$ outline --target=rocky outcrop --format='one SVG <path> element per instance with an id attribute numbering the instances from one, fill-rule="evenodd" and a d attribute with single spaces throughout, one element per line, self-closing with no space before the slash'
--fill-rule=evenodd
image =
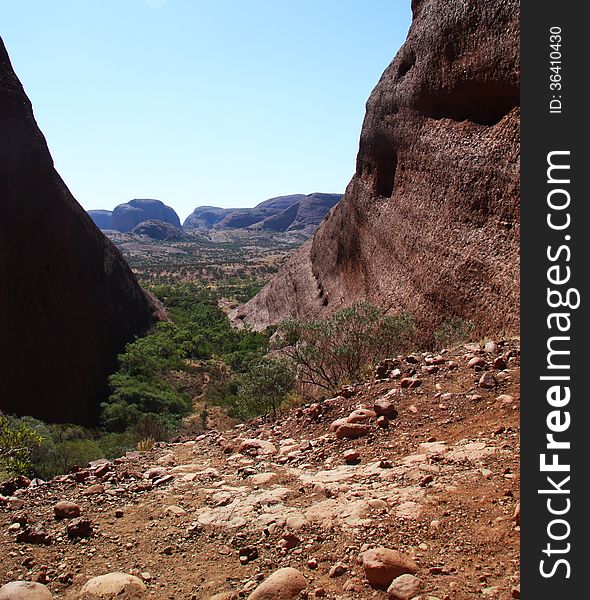
<path id="1" fill-rule="evenodd" d="M 102 230 L 107 230 L 111 229 L 112 211 L 106 210 L 88 210 L 88 214 L 95 224 Z"/>
<path id="2" fill-rule="evenodd" d="M 291 316 L 302 318 L 326 316 L 356 301 L 365 300 L 384 307 L 391 315 L 405 310 L 414 314 L 420 335 L 429 339 L 445 319 L 456 317 L 475 323 L 475 336 L 519 329 L 519 3 L 515 0 L 489 0 L 452 3 L 441 0 L 413 1 L 413 21 L 406 41 L 368 99 L 355 172 L 342 201 L 335 207 L 314 235 L 260 294 L 232 315 L 259 328 Z"/>
<path id="3" fill-rule="evenodd" d="M 232 213 L 235 209 L 227 209 L 209 206 L 200 206 L 195 209 L 185 220 L 182 227 L 186 230 L 192 230 L 194 229 L 207 231 L 211 229 L 226 216 Z"/>
<path id="4" fill-rule="evenodd" d="M 165 241 L 181 241 L 188 238 L 187 234 L 179 227 L 163 221 L 157 220 L 149 220 L 142 222 L 133 228 L 131 232 L 133 234 L 146 236 L 154 240 Z"/>
<path id="5" fill-rule="evenodd" d="M 202 230 L 221 229 L 249 229 L 281 232 L 288 231 L 297 231 L 309 234 L 313 233 L 330 209 L 342 198 L 341 194 L 314 193 L 309 195 L 297 194 L 277 197 L 266 200 L 252 208 L 226 209 L 211 207 L 197 207 L 185 221 L 183 225 L 184 229 L 198 229 Z"/>
<path id="6" fill-rule="evenodd" d="M 55 169 L 46 142 L 35 121 L 30 103 L 11 66 L 6 50 L 0 39 L 0 201 L 3 217 L 0 221 L 0 336 L 3 350 L 0 362 L 0 410 L 7 413 L 26 414 L 50 421 L 91 422 L 107 392 L 107 376 L 116 366 L 116 356 L 133 336 L 144 334 L 152 324 L 152 305 L 118 251 L 99 230 L 73 197 Z"/>
<path id="7" fill-rule="evenodd" d="M 128 202 L 116 206 L 112 214 L 111 228 L 121 232 L 129 232 L 138 224 L 148 220 L 157 220 L 166 222 L 178 227 L 180 227 L 180 220 L 174 209 L 155 199 L 135 199 Z"/>

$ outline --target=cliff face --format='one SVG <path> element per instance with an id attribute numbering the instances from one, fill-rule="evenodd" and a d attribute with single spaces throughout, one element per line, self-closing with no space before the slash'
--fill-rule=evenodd
<path id="1" fill-rule="evenodd" d="M 519 324 L 519 7 L 517 0 L 467 0 L 457 4 L 443 0 L 414 0 L 412 24 L 406 41 L 368 99 L 355 172 L 342 201 L 331 212 L 313 237 L 259 295 L 235 311 L 233 318 L 260 328 L 290 316 L 302 318 L 325 316 L 360 299 L 385 307 L 391 315 L 404 310 L 414 314 L 422 339 L 429 338 L 445 319 L 455 315 L 475 323 L 477 335 L 517 331 Z"/>
<path id="2" fill-rule="evenodd" d="M 0 39 L 0 204 L 3 215 L 0 225 L 0 410 L 7 413 L 26 414 L 51 421 L 91 422 L 107 392 L 107 375 L 116 367 L 116 356 L 133 336 L 145 333 L 151 326 L 154 307 L 117 250 L 99 230 L 75 200 L 54 168 L 45 140 L 34 119 L 31 104 L 12 69 L 6 50 Z"/>

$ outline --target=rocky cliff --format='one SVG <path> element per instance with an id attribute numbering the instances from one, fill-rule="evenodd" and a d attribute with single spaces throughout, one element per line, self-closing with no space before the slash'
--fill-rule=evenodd
<path id="1" fill-rule="evenodd" d="M 0 201 L 3 217 L 0 221 L 0 334 L 2 353 L 0 363 L 0 410 L 8 413 L 27 414 L 50 421 L 92 422 L 107 391 L 107 374 L 115 368 L 117 354 L 134 335 L 145 333 L 151 327 L 153 306 L 118 251 L 103 235 L 73 197 L 55 169 L 46 142 L 35 121 L 31 104 L 13 70 L 4 46 L 0 39 Z"/>
<path id="2" fill-rule="evenodd" d="M 126 232 L 130 231 L 137 225 L 148 220 L 157 220 L 166 222 L 180 228 L 180 220 L 174 209 L 155 199 L 134 199 L 126 203 L 120 204 L 113 209 L 111 224 L 112 229 L 122 232 Z"/>
<path id="3" fill-rule="evenodd" d="M 302 318 L 325 316 L 360 299 L 385 307 L 391 315 L 404 310 L 414 314 L 422 337 L 429 338 L 445 319 L 456 316 L 475 323 L 475 335 L 518 330 L 519 320 L 519 3 L 515 0 L 468 0 L 457 4 L 442 0 L 413 0 L 413 21 L 406 41 L 368 99 L 355 172 L 343 198 L 314 235 L 260 294 L 232 315 L 259 328 L 292 315 Z"/>

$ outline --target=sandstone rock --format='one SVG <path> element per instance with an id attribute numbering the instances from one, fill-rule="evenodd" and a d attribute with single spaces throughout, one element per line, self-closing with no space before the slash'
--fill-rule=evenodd
<path id="1" fill-rule="evenodd" d="M 101 402 L 109 396 L 108 375 L 117 369 L 117 356 L 134 336 L 145 334 L 152 326 L 155 304 L 140 287 L 135 276 L 112 243 L 104 236 L 73 197 L 55 169 L 45 140 L 35 121 L 31 104 L 13 70 L 4 46 L 0 39 L 0 114 L 5 115 L 0 121 L 0 197 L 2 201 L 0 273 L 3 288 L 11 291 L 0 295 L 0 338 L 4 347 L 11 350 L 4 353 L 0 362 L 0 410 L 6 414 L 29 415 L 50 422 L 91 423 L 97 418 Z"/>
<path id="2" fill-rule="evenodd" d="M 255 438 L 251 439 L 247 439 L 242 441 L 238 449 L 240 453 L 269 455 L 276 454 L 277 450 L 276 446 L 269 441 Z"/>
<path id="3" fill-rule="evenodd" d="M 400 382 L 400 386 L 403 388 L 410 388 L 410 389 L 419 387 L 422 383 L 421 379 L 415 378 L 403 378 Z"/>
<path id="4" fill-rule="evenodd" d="M 346 450 L 343 454 L 343 458 L 346 464 L 358 464 L 360 461 L 360 454 L 358 451 L 354 450 Z"/>
<path id="5" fill-rule="evenodd" d="M 498 352 L 499 348 L 498 344 L 494 341 L 489 341 L 491 342 L 487 342 L 484 346 L 484 350 L 485 352 L 490 354 L 494 354 Z"/>
<path id="6" fill-rule="evenodd" d="M 339 562 L 331 567 L 328 574 L 330 578 L 334 578 L 339 577 L 345 574 L 348 570 L 348 564 L 341 562 Z"/>
<path id="7" fill-rule="evenodd" d="M 356 409 L 351 413 L 347 419 L 348 423 L 364 423 L 376 417 L 376 413 L 374 411 L 367 409 Z"/>
<path id="8" fill-rule="evenodd" d="M 390 426 L 390 422 L 389 418 L 383 415 L 382 415 L 377 418 L 376 424 L 381 428 L 385 429 L 389 427 Z"/>
<path id="9" fill-rule="evenodd" d="M 419 568 L 412 559 L 398 551 L 382 547 L 366 550 L 362 555 L 362 564 L 366 577 L 372 587 L 379 589 L 387 590 L 394 579 L 404 574 L 414 574 Z"/>
<path id="10" fill-rule="evenodd" d="M 307 587 L 307 581 L 301 572 L 294 568 L 286 567 L 276 571 L 271 575 L 248 596 L 248 600 L 286 600 L 298 597 L 301 591 Z"/>
<path id="11" fill-rule="evenodd" d="M 101 484 L 94 484 L 85 489 L 82 493 L 85 496 L 87 496 L 104 493 L 105 489 L 103 485 Z"/>
<path id="12" fill-rule="evenodd" d="M 46 586 L 39 583 L 27 581 L 15 581 L 3 585 L 0 589 L 0 600 L 51 600 L 53 597 L 50 591 Z"/>
<path id="13" fill-rule="evenodd" d="M 385 416 L 390 419 L 392 419 L 396 417 L 398 413 L 393 402 L 385 397 L 376 399 L 373 407 L 376 414 Z"/>
<path id="14" fill-rule="evenodd" d="M 369 433 L 370 429 L 368 425 L 352 423 L 345 423 L 336 428 L 335 434 L 338 439 L 348 438 L 349 439 L 355 439 L 363 436 Z"/>
<path id="15" fill-rule="evenodd" d="M 81 518 L 77 518 L 68 523 L 66 530 L 69 537 L 74 539 L 79 538 L 86 538 L 91 536 L 93 532 L 92 524 L 90 520 Z"/>
<path id="16" fill-rule="evenodd" d="M 486 361 L 480 357 L 473 357 L 468 361 L 468 365 L 466 365 L 470 368 L 485 368 L 487 365 Z"/>
<path id="17" fill-rule="evenodd" d="M 209 600 L 238 600 L 239 598 L 239 593 L 237 592 L 221 592 L 221 593 L 214 594 L 216 595 L 210 597 Z"/>
<path id="18" fill-rule="evenodd" d="M 411 312 L 421 336 L 430 337 L 453 315 L 475 324 L 473 335 L 481 337 L 493 331 L 519 331 L 519 120 L 520 114 L 519 1 L 483 2 L 475 12 L 471 4 L 443 0 L 413 1 L 414 18 L 406 42 L 380 79 L 367 102 L 355 172 L 343 198 L 323 222 L 310 242 L 305 244 L 258 295 L 233 313 L 259 330 L 291 316 L 302 319 L 323 318 L 356 301 L 367 301 L 388 309 L 389 313 Z"/>
<path id="19" fill-rule="evenodd" d="M 410 574 L 404 574 L 394 579 L 389 587 L 387 591 L 389 600 L 410 600 L 420 593 L 422 586 L 421 580 Z"/>
<path id="20" fill-rule="evenodd" d="M 107 230 L 111 229 L 111 225 L 112 211 L 99 209 L 100 210 L 88 210 L 87 212 L 89 216 L 98 228 L 102 230 Z"/>
<path id="21" fill-rule="evenodd" d="M 61 501 L 53 506 L 54 514 L 55 518 L 59 520 L 64 519 L 69 519 L 79 517 L 81 513 L 81 509 L 77 504 L 67 501 Z"/>
<path id="22" fill-rule="evenodd" d="M 82 588 L 81 593 L 81 598 L 115 598 L 123 594 L 128 594 L 139 597 L 147 594 L 147 588 L 143 582 L 137 577 L 125 573 L 117 572 L 113 572 L 90 579 Z"/>
<path id="23" fill-rule="evenodd" d="M 497 386 L 497 380 L 491 372 L 485 372 L 481 377 L 478 383 L 479 386 L 483 388 L 493 388 Z"/>
<path id="24" fill-rule="evenodd" d="M 503 370 L 507 368 L 507 364 L 503 357 L 501 356 L 499 357 L 498 357 L 494 360 L 493 365 L 494 368 L 499 370 Z"/>

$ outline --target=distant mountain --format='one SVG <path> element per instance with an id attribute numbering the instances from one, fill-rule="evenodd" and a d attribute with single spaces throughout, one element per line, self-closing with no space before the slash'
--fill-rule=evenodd
<path id="1" fill-rule="evenodd" d="M 165 205 L 161 201 L 153 199 L 133 199 L 127 203 L 119 204 L 112 213 L 111 228 L 123 232 L 129 232 L 137 225 L 145 221 L 152 220 L 164 221 L 180 228 L 180 220 L 174 209 Z"/>
<path id="2" fill-rule="evenodd" d="M 157 220 L 148 220 L 140 223 L 133 228 L 131 232 L 133 234 L 146 236 L 154 240 L 169 241 L 180 241 L 188 237 L 186 233 L 179 227 L 163 221 Z"/>
<path id="3" fill-rule="evenodd" d="M 87 212 L 90 217 L 97 226 L 102 230 L 106 230 L 111 229 L 112 213 L 114 211 L 104 210 L 88 210 Z"/>
<path id="4" fill-rule="evenodd" d="M 207 206 L 199 206 L 185 220 L 182 227 L 186 230 L 192 230 L 196 229 L 205 230 L 209 230 L 225 217 L 237 209 L 225 209 L 217 207 Z"/>
<path id="5" fill-rule="evenodd" d="M 335 194 L 314 193 L 309 195 L 295 194 L 271 198 L 260 203 L 252 208 L 228 209 L 206 206 L 196 208 L 183 224 L 185 230 L 196 229 L 206 230 L 217 229 L 244 229 L 244 228 L 282 232 L 287 231 L 299 231 L 307 233 L 312 233 L 328 212 L 341 198 L 342 194 Z"/>

